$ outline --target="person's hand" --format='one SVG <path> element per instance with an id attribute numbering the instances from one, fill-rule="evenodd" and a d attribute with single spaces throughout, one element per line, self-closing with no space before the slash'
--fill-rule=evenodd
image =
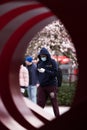
<path id="1" fill-rule="evenodd" d="M 37 83 L 36 86 L 37 88 L 41 85 Z"/>
<path id="2" fill-rule="evenodd" d="M 44 73 L 45 71 L 45 69 L 43 68 L 41 68 L 37 70 L 41 73 Z"/>

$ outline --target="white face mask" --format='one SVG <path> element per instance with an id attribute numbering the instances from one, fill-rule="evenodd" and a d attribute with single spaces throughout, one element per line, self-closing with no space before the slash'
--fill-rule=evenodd
<path id="1" fill-rule="evenodd" d="M 46 61 L 48 59 L 45 57 L 41 57 L 42 62 L 43 61 Z"/>

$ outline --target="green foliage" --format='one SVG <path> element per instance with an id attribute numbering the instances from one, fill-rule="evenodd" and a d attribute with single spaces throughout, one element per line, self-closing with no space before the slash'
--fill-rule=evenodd
<path id="1" fill-rule="evenodd" d="M 68 83 L 63 83 L 61 87 L 58 88 L 57 98 L 59 106 L 70 106 L 72 103 L 75 93 L 76 87 L 76 83 L 74 83 L 68 84 L 70 83 L 66 84 Z M 51 105 L 50 100 L 48 100 L 47 103 L 47 105 Z"/>
<path id="2" fill-rule="evenodd" d="M 70 106 L 72 103 L 75 93 L 76 88 L 76 84 L 74 83 L 70 83 L 72 84 L 63 84 L 61 88 L 60 86 L 58 93 L 58 97 L 57 95 L 59 105 L 61 105 Z"/>

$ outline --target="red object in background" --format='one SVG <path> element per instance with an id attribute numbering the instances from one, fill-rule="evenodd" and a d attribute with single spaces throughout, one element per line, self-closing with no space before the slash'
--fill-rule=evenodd
<path id="1" fill-rule="evenodd" d="M 78 69 L 74 69 L 74 74 L 77 75 L 78 73 Z"/>
<path id="2" fill-rule="evenodd" d="M 55 55 L 51 57 L 54 58 L 54 59 L 62 64 L 65 64 L 70 62 L 70 59 L 68 57 L 64 56 L 58 56 Z"/>

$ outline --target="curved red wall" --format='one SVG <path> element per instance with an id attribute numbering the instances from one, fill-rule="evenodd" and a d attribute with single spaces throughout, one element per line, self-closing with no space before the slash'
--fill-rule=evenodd
<path id="1" fill-rule="evenodd" d="M 1 123 L 0 125 L 1 129 L 13 129 L 11 130 L 20 129 L 37 129 L 35 128 L 44 129 L 54 128 L 56 129 L 60 128 L 60 130 L 65 129 L 76 129 L 74 128 L 80 129 L 86 127 L 86 122 L 85 118 L 87 118 L 87 98 L 86 75 L 86 65 L 85 61 L 86 41 L 86 26 L 87 28 L 86 11 L 87 7 L 86 6 L 86 2 L 78 1 L 75 2 L 66 0 L 66 1 L 57 0 L 51 1 L 41 0 L 41 4 L 34 1 L 34 2 L 30 0 L 21 0 L 19 1 L 1 1 L 0 6 L 0 16 L 1 14 L 0 21 L 0 75 L 0 117 Z M 73 42 L 75 45 L 77 51 L 77 55 L 79 66 L 79 77 L 78 84 L 75 97 L 72 104 L 72 108 L 66 113 L 56 119 L 51 121 L 51 123 L 47 123 L 50 121 L 50 115 L 46 115 L 41 108 L 29 101 L 24 102 L 23 98 L 20 92 L 20 90 L 18 84 L 18 75 L 19 65 L 21 64 L 23 57 L 24 54 L 28 45 L 27 43 L 31 40 L 34 35 L 46 25 L 56 18 L 54 15 L 55 14 L 61 19 L 72 38 Z M 47 8 L 45 6 L 49 7 L 53 12 L 53 13 Z M 45 126 L 42 125 L 45 124 Z"/>

